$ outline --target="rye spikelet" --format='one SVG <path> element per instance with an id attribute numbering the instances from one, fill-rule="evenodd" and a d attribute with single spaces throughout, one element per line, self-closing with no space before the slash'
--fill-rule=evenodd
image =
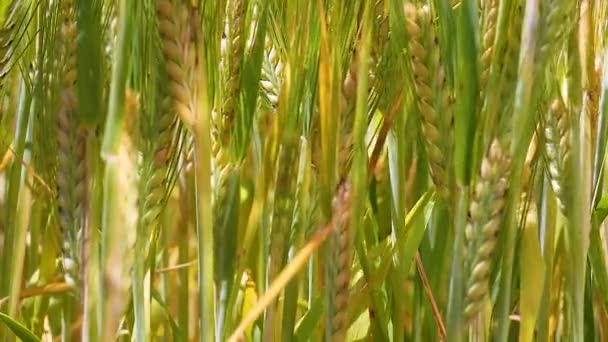
<path id="1" fill-rule="evenodd" d="M 351 185 L 344 180 L 339 186 L 337 193 L 332 202 L 332 218 L 331 223 L 334 229 L 333 236 L 333 253 L 332 260 L 334 264 L 332 267 L 335 273 L 333 279 L 334 281 L 333 288 L 335 292 L 332 303 L 333 307 L 331 320 L 332 336 L 332 341 L 344 341 L 348 327 L 347 316 L 347 312 L 351 271 L 353 252 L 353 233 L 350 225 L 352 197 L 351 196 Z"/>
<path id="2" fill-rule="evenodd" d="M 509 161 L 499 142 L 495 139 L 491 145 L 487 155 L 482 162 L 480 175 L 475 188 L 469 210 L 470 218 L 465 231 L 465 235 L 467 243 L 467 264 L 468 276 L 464 315 L 468 323 L 479 312 L 482 302 L 488 291 L 488 279 L 491 266 L 492 256 L 497 240 L 497 234 L 501 223 L 505 200 L 505 194 L 507 187 Z"/>
<path id="3" fill-rule="evenodd" d="M 429 165 L 431 176 L 441 198 L 445 199 L 449 196 L 448 187 L 448 159 L 451 142 L 450 126 L 452 122 L 452 115 L 449 104 L 449 95 L 446 89 L 446 78 L 444 69 L 440 61 L 440 54 L 438 42 L 431 19 L 431 15 L 428 5 L 417 9 L 412 5 L 408 3 L 405 8 L 407 30 L 410 40 L 408 46 L 416 91 L 418 111 L 422 125 L 422 130 L 429 161 Z"/>
<path id="4" fill-rule="evenodd" d="M 496 0 L 490 0 L 488 1 L 483 1 L 484 22 L 482 24 L 481 58 L 480 62 L 481 68 L 481 89 L 484 90 L 487 84 L 492 58 L 495 37 L 496 35 L 496 28 L 498 12 L 498 5 Z"/>
<path id="5" fill-rule="evenodd" d="M 544 125 L 545 151 L 545 158 L 546 172 L 551 184 L 553 190 L 557 198 L 558 205 L 561 211 L 565 214 L 566 202 L 566 193 L 565 189 L 566 171 L 567 162 L 570 156 L 570 140 L 568 116 L 564 105 L 559 97 L 551 103 L 545 115 Z"/>

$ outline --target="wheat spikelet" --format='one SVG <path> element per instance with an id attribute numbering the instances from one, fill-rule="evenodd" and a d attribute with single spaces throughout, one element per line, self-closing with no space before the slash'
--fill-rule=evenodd
<path id="1" fill-rule="evenodd" d="M 469 209 L 470 219 L 465 231 L 467 244 L 468 276 L 464 313 L 467 321 L 471 321 L 479 311 L 483 300 L 488 292 L 488 280 L 493 252 L 496 244 L 497 234 L 501 223 L 507 185 L 509 162 L 499 142 L 495 139 L 491 145 L 487 155 L 482 162 L 480 176 L 475 187 L 471 204 Z"/>
<path id="2" fill-rule="evenodd" d="M 561 48 L 565 42 L 567 37 L 574 26 L 574 22 L 570 14 L 576 11 L 576 1 L 562 0 L 554 1 L 540 1 L 541 11 L 540 9 L 542 23 L 540 27 L 541 32 L 539 44 L 539 59 L 542 60 L 551 56 Z"/>
<path id="3" fill-rule="evenodd" d="M 167 174 L 170 162 L 174 133 L 177 122 L 177 117 L 171 112 L 171 99 L 165 98 L 161 106 L 161 114 L 158 120 L 158 125 L 156 129 L 156 139 L 152 157 L 147 175 L 143 180 L 145 182 L 143 186 L 144 196 L 139 219 L 141 225 L 150 231 L 155 231 L 159 223 L 159 218 L 163 208 L 163 200 L 166 192 L 167 184 Z"/>
<path id="4" fill-rule="evenodd" d="M 74 119 L 74 112 L 76 108 L 76 100 L 72 91 L 68 89 L 63 91 L 61 108 L 57 115 L 57 144 L 58 148 L 56 181 L 57 185 L 57 201 L 59 226 L 64 235 L 62 247 L 63 251 L 63 264 L 66 280 L 71 285 L 76 285 L 77 279 L 78 263 L 78 235 L 82 224 L 83 206 L 86 195 L 85 166 L 85 144 L 86 134 L 84 130 L 77 128 Z"/>
<path id="5" fill-rule="evenodd" d="M 233 129 L 234 119 L 236 114 L 238 99 L 240 88 L 241 70 L 241 66 L 245 43 L 244 31 L 245 7 L 245 0 L 230 0 L 228 3 L 228 29 L 226 33 L 228 40 L 228 44 L 225 51 L 225 65 L 227 65 L 227 72 L 224 95 L 223 96 L 221 122 L 216 124 L 220 132 L 220 140 L 222 145 L 225 146 L 229 143 L 230 135 Z"/>
<path id="6" fill-rule="evenodd" d="M 353 143 L 353 131 L 354 127 L 353 112 L 356 100 L 356 95 L 358 80 L 358 65 L 357 56 L 355 53 L 349 69 L 343 82 L 342 89 L 342 100 L 340 126 L 340 132 L 338 152 L 338 163 L 339 173 L 341 177 L 345 177 L 348 171 L 352 155 Z"/>
<path id="7" fill-rule="evenodd" d="M 491 66 L 494 42 L 496 34 L 496 28 L 498 13 L 498 5 L 496 0 L 483 1 L 484 19 L 481 46 L 481 85 L 482 91 L 486 87 L 489 75 L 490 66 Z"/>
<path id="8" fill-rule="evenodd" d="M 11 69 L 10 62 L 16 47 L 14 40 L 17 32 L 16 28 L 18 17 L 18 15 L 22 2 L 17 0 L 12 0 L 6 12 L 6 19 L 1 29 L 0 27 L 0 87 L 2 87 L 5 79 Z"/>
<path id="9" fill-rule="evenodd" d="M 557 198 L 559 208 L 565 214 L 565 205 L 566 195 L 565 189 L 566 169 L 566 165 L 570 155 L 569 125 L 567 112 L 563 104 L 560 99 L 555 99 L 550 105 L 545 116 L 545 125 L 544 129 L 545 145 L 546 171 L 550 181 L 553 190 Z"/>
<path id="10" fill-rule="evenodd" d="M 192 108 L 192 86 L 191 84 L 192 70 L 194 66 L 194 52 L 192 48 L 192 35 L 191 28 L 189 24 L 190 15 L 186 3 L 182 1 L 158 0 L 156 3 L 156 9 L 158 25 L 162 46 L 162 50 L 165 61 L 165 68 L 168 78 L 168 93 L 171 100 L 172 110 L 186 123 L 191 125 L 194 120 Z"/>
<path id="11" fill-rule="evenodd" d="M 389 28 L 388 15 L 384 13 L 384 8 L 385 4 L 384 0 L 376 0 L 374 7 L 375 12 L 374 29 L 373 33 L 374 37 L 373 41 L 375 42 L 371 47 L 371 52 L 370 57 L 371 61 L 369 64 L 369 80 L 372 85 L 379 81 L 378 72 L 382 63 L 384 62 L 383 57 L 383 53 L 389 41 Z"/>
<path id="12" fill-rule="evenodd" d="M 64 22 L 61 27 L 62 39 L 64 52 L 64 63 L 63 88 L 71 88 L 75 86 L 77 75 L 77 25 L 75 19 L 75 15 L 72 0 L 61 1 L 61 8 Z"/>
<path id="13" fill-rule="evenodd" d="M 441 198 L 446 199 L 448 195 L 448 154 L 451 138 L 449 126 L 452 122 L 452 116 L 449 104 L 449 95 L 445 88 L 446 84 L 445 73 L 440 61 L 438 41 L 432 25 L 430 12 L 427 5 L 415 10 L 412 4 L 406 4 L 405 9 L 407 30 L 410 40 L 408 45 L 417 98 L 417 104 L 422 124 L 422 129 L 425 140 L 425 144 L 429 160 L 431 176 Z"/>
<path id="14" fill-rule="evenodd" d="M 332 218 L 331 223 L 333 227 L 334 240 L 333 257 L 335 276 L 333 304 L 331 324 L 332 324 L 332 341 L 344 341 L 348 326 L 347 317 L 347 312 L 349 293 L 350 276 L 352 263 L 353 249 L 353 236 L 350 224 L 352 197 L 351 199 L 351 185 L 344 180 L 339 186 L 337 193 L 332 202 Z"/>
<path id="15" fill-rule="evenodd" d="M 74 91 L 77 76 L 76 67 L 76 26 L 72 1 L 64 1 L 61 8 L 63 19 L 63 23 L 61 27 L 61 37 L 64 66 L 63 85 L 63 91 L 61 101 L 61 107 L 57 115 L 57 146 L 58 150 L 57 163 L 57 204 L 59 225 L 63 235 L 63 263 L 65 281 L 72 286 L 76 286 L 79 280 L 78 272 L 80 268 L 79 265 L 85 262 L 80 257 L 79 243 L 85 212 L 83 205 L 86 201 L 86 166 L 85 159 L 86 131 L 78 127 L 76 118 L 77 104 Z"/>
<path id="16" fill-rule="evenodd" d="M 283 64 L 279 57 L 277 49 L 267 40 L 267 46 L 262 68 L 260 86 L 261 84 L 262 94 L 271 110 L 277 111 L 278 107 L 278 103 L 280 94 L 280 89 L 283 70 Z"/>

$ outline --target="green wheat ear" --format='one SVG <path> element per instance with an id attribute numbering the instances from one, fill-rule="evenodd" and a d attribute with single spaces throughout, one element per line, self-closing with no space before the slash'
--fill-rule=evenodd
<path id="1" fill-rule="evenodd" d="M 490 69 L 492 62 L 492 57 L 494 50 L 493 48 L 496 35 L 496 29 L 498 13 L 498 4 L 496 0 L 483 1 L 483 10 L 484 16 L 482 25 L 481 54 L 481 88 L 484 92 L 488 82 Z"/>
<path id="2" fill-rule="evenodd" d="M 438 40 L 431 18 L 430 10 L 428 6 L 417 8 L 409 3 L 405 5 L 406 27 L 410 40 L 408 46 L 417 99 L 417 104 L 421 122 L 425 145 L 429 160 L 430 173 L 439 195 L 443 199 L 447 199 L 449 195 L 448 180 L 448 161 L 451 137 L 452 112 L 449 103 L 449 95 L 446 89 L 446 77 L 444 68 L 440 60 L 440 54 Z"/>
<path id="3" fill-rule="evenodd" d="M 497 235 L 501 224 L 503 211 L 505 204 L 505 193 L 507 189 L 507 184 L 509 165 L 509 161 L 502 147 L 498 141 L 494 140 L 491 145 L 487 155 L 482 162 L 480 175 L 475 187 L 469 210 L 470 219 L 466 227 L 465 234 L 467 245 L 467 270 L 468 278 L 467 282 L 464 314 L 466 319 L 469 323 L 478 313 L 484 298 L 488 295 L 489 279 L 492 257 L 497 241 Z"/>
<path id="4" fill-rule="evenodd" d="M 557 198 L 559 208 L 565 215 L 566 205 L 566 166 L 570 157 L 570 127 L 569 120 L 565 106 L 561 99 L 558 98 L 552 101 L 545 115 L 544 128 L 546 168 L 546 172 L 551 184 L 551 186 Z"/>

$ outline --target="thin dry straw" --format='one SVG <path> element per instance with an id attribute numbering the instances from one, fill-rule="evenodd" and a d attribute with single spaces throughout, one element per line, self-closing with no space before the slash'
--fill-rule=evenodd
<path id="1" fill-rule="evenodd" d="M 408 46 L 416 91 L 418 109 L 421 121 L 426 150 L 428 155 L 430 172 L 440 198 L 446 199 L 449 195 L 448 184 L 448 153 L 451 137 L 449 126 L 452 120 L 452 115 L 449 106 L 449 96 L 446 90 L 446 78 L 444 69 L 440 61 L 440 54 L 438 42 L 431 19 L 430 9 L 427 5 L 417 8 L 408 2 L 404 7 L 406 18 L 406 28 L 410 40 Z"/>
<path id="2" fill-rule="evenodd" d="M 507 187 L 509 161 L 503 149 L 498 141 L 494 140 L 491 145 L 487 155 L 482 162 L 480 176 L 475 186 L 473 197 L 469 208 L 470 220 L 465 230 L 465 235 L 467 243 L 468 277 L 466 292 L 464 315 L 468 323 L 477 315 L 485 297 L 488 293 L 489 281 L 489 275 L 493 252 L 497 242 L 497 235 L 501 224 L 503 211 L 505 204 L 505 194 Z"/>

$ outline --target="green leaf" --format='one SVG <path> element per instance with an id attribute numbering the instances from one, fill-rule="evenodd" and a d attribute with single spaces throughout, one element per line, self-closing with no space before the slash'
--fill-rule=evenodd
<path id="1" fill-rule="evenodd" d="M 41 340 L 29 330 L 22 325 L 22 324 L 3 313 L 0 313 L 0 320 L 20 339 L 24 342 L 38 342 Z"/>

